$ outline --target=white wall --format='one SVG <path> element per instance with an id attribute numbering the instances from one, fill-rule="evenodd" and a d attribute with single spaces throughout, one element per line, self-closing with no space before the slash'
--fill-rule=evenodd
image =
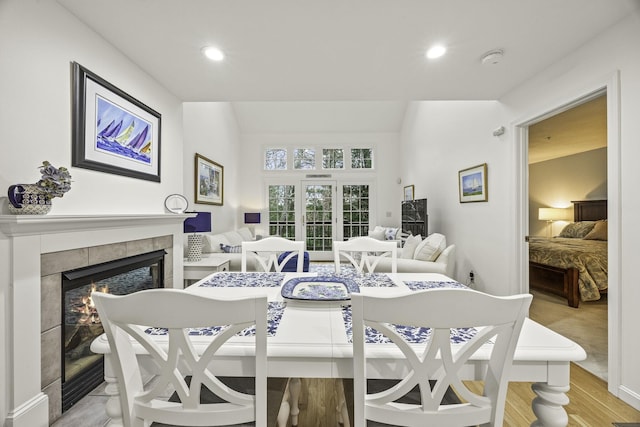
<path id="1" fill-rule="evenodd" d="M 221 102 L 199 102 L 197 103 L 185 103 L 183 107 L 184 113 L 184 147 L 183 176 L 184 182 L 183 193 L 189 201 L 189 211 L 205 211 L 212 212 L 212 232 L 217 233 L 236 229 L 238 224 L 238 208 L 240 201 L 240 195 L 238 178 L 245 170 L 240 155 L 240 147 L 238 127 L 233 109 L 229 103 Z M 195 191 L 195 157 L 196 153 L 224 166 L 223 201 L 223 206 L 194 203 Z"/>
<path id="2" fill-rule="evenodd" d="M 618 370 L 619 376 L 609 373 L 610 383 L 619 386 L 614 392 L 640 410 L 640 366 L 637 362 L 637 355 L 640 349 L 636 331 L 640 320 L 640 313 L 637 308 L 640 301 L 640 288 L 637 284 L 637 243 L 640 238 L 640 224 L 637 220 L 640 203 L 637 193 L 637 185 L 640 181 L 640 169 L 637 165 L 637 160 L 640 156 L 640 146 L 637 142 L 640 131 L 640 54 L 636 44 L 640 37 L 640 16 L 637 12 L 547 70 L 500 100 L 508 111 L 510 122 L 515 124 L 541 113 L 549 111 L 610 82 L 615 82 L 614 73 L 620 71 L 619 105 L 609 105 L 614 109 L 619 109 L 620 141 L 608 141 L 609 155 L 608 174 L 609 226 L 609 252 L 620 255 L 609 259 L 610 291 L 609 296 L 610 324 L 620 324 L 620 331 L 612 331 L 615 336 L 610 336 L 610 363 Z M 612 359 L 611 345 L 616 346 L 620 337 L 619 360 Z M 617 240 L 611 240 L 612 235 L 621 237 Z M 513 262 L 512 257 L 508 257 L 505 262 Z M 613 91 L 619 89 L 613 84 Z M 614 356 L 618 349 L 614 348 Z"/>
<path id="3" fill-rule="evenodd" d="M 455 278 L 465 284 L 470 271 L 474 271 L 476 288 L 495 294 L 506 294 L 516 291 L 509 281 L 508 268 L 504 261 L 510 256 L 508 246 L 511 234 L 508 226 L 512 221 L 513 214 L 509 204 L 509 157 L 512 152 L 506 135 L 498 138 L 492 135 L 493 130 L 506 123 L 500 119 L 501 109 L 496 101 L 417 101 L 410 104 L 404 123 L 401 138 L 402 167 L 404 171 L 402 177 L 404 185 L 415 184 L 415 198 L 428 198 L 429 233 L 439 232 L 445 235 L 449 244 L 457 244 Z M 459 203 L 458 171 L 487 162 L 488 192 L 488 202 Z"/>
<path id="4" fill-rule="evenodd" d="M 571 201 L 578 200 L 586 200 L 607 199 L 607 148 L 602 148 L 573 155 L 536 163 L 529 165 L 529 234 L 537 236 L 547 236 L 550 230 L 546 220 L 538 220 L 538 209 L 548 207 L 564 208 L 569 207 L 569 218 L 573 218 L 573 213 Z M 557 235 L 568 221 L 560 221 L 552 224 L 552 235 Z"/>
<path id="5" fill-rule="evenodd" d="M 56 166 L 69 166 L 73 178 L 72 189 L 62 198 L 54 199 L 51 215 L 110 213 L 164 213 L 164 198 L 169 194 L 182 192 L 182 105 L 176 98 L 104 40 L 53 1 L 25 0 L 1 0 L 0 8 L 0 188 L 4 192 L 9 185 L 20 183 L 35 183 L 39 178 L 38 166 L 46 159 Z M 162 114 L 162 128 L 161 183 L 157 183 L 71 167 L 71 64 L 76 61 L 124 91 L 147 104 Z M 0 235 L 0 310 L 2 314 L 0 334 L 0 419 L 4 420 L 10 408 L 7 375 L 8 340 L 6 326 L 10 309 L 9 256 L 8 240 Z M 6 197 L 0 199 L 0 213 L 6 213 Z"/>
<path id="6" fill-rule="evenodd" d="M 401 138 L 404 174 L 403 182 L 416 184 L 416 197 L 427 197 L 429 201 L 430 231 L 446 234 L 449 242 L 459 244 L 456 273 L 457 280 L 466 280 L 469 268 L 474 270 L 478 288 L 492 293 L 505 294 L 519 291 L 518 248 L 525 244 L 518 232 L 521 178 L 516 133 L 518 129 L 515 125 L 527 122 L 608 85 L 611 90 L 620 90 L 619 105 L 609 105 L 620 112 L 620 145 L 616 148 L 617 141 L 609 141 L 608 179 L 609 223 L 620 239 L 610 241 L 610 266 L 609 323 L 621 327 L 610 335 L 610 355 L 616 372 L 610 370 L 610 390 L 640 410 L 640 367 L 635 360 L 640 348 L 635 331 L 640 318 L 637 308 L 640 298 L 640 289 L 637 285 L 635 266 L 640 225 L 636 219 L 640 204 L 636 189 L 640 176 L 637 160 L 640 156 L 640 146 L 637 142 L 640 129 L 640 56 L 636 41 L 640 39 L 640 16 L 635 13 L 497 102 L 433 101 L 413 102 L 406 115 Z M 488 163 L 489 203 L 459 204 L 457 200 L 457 171 L 484 162 Z M 491 131 L 501 125 L 507 126 L 507 133 L 499 138 L 491 137 Z M 620 83 L 618 87 L 615 72 L 619 71 Z M 609 138 L 616 135 L 610 128 Z"/>

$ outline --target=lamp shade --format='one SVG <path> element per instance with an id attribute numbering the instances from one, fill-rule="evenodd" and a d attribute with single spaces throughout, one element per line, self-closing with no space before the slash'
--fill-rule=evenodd
<path id="1" fill-rule="evenodd" d="M 211 212 L 196 212 L 196 216 L 191 218 L 187 218 L 184 222 L 184 233 L 211 232 Z"/>
<path id="2" fill-rule="evenodd" d="M 245 213 L 244 216 L 244 223 L 247 224 L 259 224 L 261 221 L 261 214 L 259 213 Z"/>
<path id="3" fill-rule="evenodd" d="M 539 213 L 538 218 L 539 220 L 556 221 L 565 221 L 570 219 L 568 209 L 562 208 L 539 208 Z"/>

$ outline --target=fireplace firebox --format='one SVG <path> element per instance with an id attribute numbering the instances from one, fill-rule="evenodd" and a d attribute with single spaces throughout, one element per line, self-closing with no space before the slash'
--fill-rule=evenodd
<path id="1" fill-rule="evenodd" d="M 62 412 L 66 411 L 103 381 L 104 369 L 103 356 L 92 353 L 90 349 L 91 342 L 104 331 L 101 324 L 99 316 L 90 298 L 92 291 L 106 292 L 116 295 L 124 295 L 147 289 L 164 287 L 164 249 L 78 269 L 62 272 L 62 322 L 63 328 L 61 348 L 62 354 Z"/>

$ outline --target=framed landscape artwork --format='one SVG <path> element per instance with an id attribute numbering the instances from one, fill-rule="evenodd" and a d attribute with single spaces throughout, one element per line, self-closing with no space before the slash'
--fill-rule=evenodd
<path id="1" fill-rule="evenodd" d="M 149 107 L 77 63 L 73 63 L 73 94 L 72 165 L 78 167 L 140 179 L 160 182 L 161 126 L 161 115 Z"/>
<path id="2" fill-rule="evenodd" d="M 487 176 L 487 163 L 459 171 L 459 195 L 461 203 L 472 202 L 486 202 L 488 199 Z"/>
<path id="3" fill-rule="evenodd" d="M 218 205 L 223 205 L 224 175 L 224 170 L 223 166 L 197 153 L 195 154 L 195 203 Z"/>

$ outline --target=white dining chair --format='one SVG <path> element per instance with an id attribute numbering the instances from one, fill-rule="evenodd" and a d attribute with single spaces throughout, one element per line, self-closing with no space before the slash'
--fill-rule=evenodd
<path id="1" fill-rule="evenodd" d="M 532 298 L 530 294 L 501 297 L 493 296 L 470 289 L 431 289 L 393 297 L 378 297 L 352 294 L 352 319 L 354 362 L 354 426 L 388 424 L 396 426 L 502 426 L 509 373 L 519 335 Z M 369 379 L 373 375 L 367 369 L 366 327 L 370 327 L 393 342 L 401 358 L 393 365 L 404 368 L 396 373 L 401 380 L 382 390 L 371 391 L 376 380 Z M 464 384 L 465 364 L 480 348 L 485 361 L 474 373 L 483 373 L 483 392 L 477 395 Z M 402 325 L 418 328 L 427 335 L 427 342 L 422 344 L 410 343 L 401 333 Z M 452 338 L 458 328 L 475 328 L 475 335 L 466 341 L 458 342 Z M 445 405 L 442 399 L 453 391 L 460 400 Z M 419 391 L 415 400 L 407 402 L 400 400 L 417 387 Z M 366 420 L 375 421 L 367 425 Z"/>
<path id="2" fill-rule="evenodd" d="M 153 289 L 122 296 L 94 292 L 92 296 L 109 342 L 115 372 L 119 382 L 124 425 L 130 427 L 149 426 L 152 422 L 183 426 L 219 426 L 253 422 L 256 426 L 265 427 L 267 414 L 266 394 L 267 390 L 266 360 L 267 296 L 255 296 L 222 300 L 174 289 Z M 223 344 L 239 332 L 255 325 L 255 360 L 249 367 L 254 378 L 248 378 L 250 391 L 233 389 L 213 373 L 216 353 Z M 134 347 L 143 347 L 156 370 L 153 381 L 143 382 L 143 371 Z M 198 337 L 189 335 L 189 328 L 210 328 L 222 326 L 211 340 L 194 342 Z M 150 338 L 149 333 L 167 333 L 166 345 L 162 345 Z M 204 403 L 201 398 L 206 393 L 216 395 L 215 403 Z"/>
<path id="3" fill-rule="evenodd" d="M 248 261 L 252 258 L 256 264 L 256 269 L 267 272 L 271 271 L 280 272 L 290 260 L 297 256 L 296 271 L 302 272 L 304 267 L 304 253 L 305 241 L 294 241 L 279 237 L 274 236 L 255 241 L 242 241 L 241 271 L 246 273 Z M 279 259 L 279 255 L 288 251 L 287 255 Z"/>
<path id="4" fill-rule="evenodd" d="M 335 269 L 336 273 L 340 273 L 342 260 L 345 259 L 355 268 L 358 273 L 373 273 L 380 259 L 384 257 L 391 257 L 391 273 L 397 273 L 397 243 L 394 241 L 384 241 L 365 236 L 361 237 L 356 237 L 346 241 L 334 241 L 333 246 Z"/>

